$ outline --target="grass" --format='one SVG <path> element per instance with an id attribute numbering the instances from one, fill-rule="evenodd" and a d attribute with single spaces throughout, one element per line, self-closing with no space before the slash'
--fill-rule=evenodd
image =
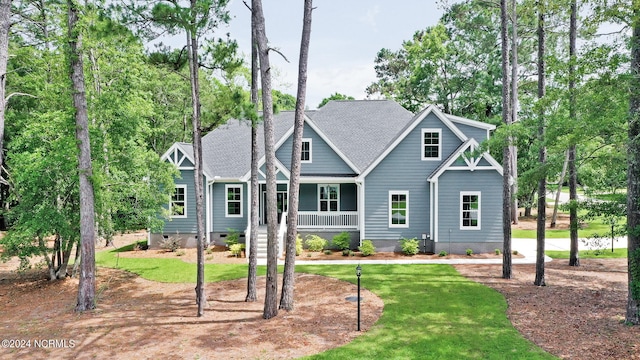
<path id="1" fill-rule="evenodd" d="M 591 237 L 596 234 L 602 235 L 605 234 L 609 234 L 611 230 L 610 225 L 598 220 L 588 222 L 588 225 L 583 228 L 579 229 L 579 237 L 583 238 L 587 237 Z M 554 239 L 563 238 L 570 238 L 569 229 L 549 229 L 545 231 L 545 237 Z M 512 228 L 512 236 L 515 238 L 525 238 L 536 239 L 536 230 L 525 230 Z"/>
<path id="2" fill-rule="evenodd" d="M 369 359 L 373 358 L 406 359 L 418 358 L 451 359 L 465 358 L 470 359 L 554 359 L 552 355 L 546 353 L 515 330 L 505 315 L 507 306 L 504 297 L 493 289 L 468 280 L 449 265 L 365 265 L 363 269 L 362 286 L 372 291 L 382 298 L 385 305 L 383 315 L 371 329 L 347 345 L 308 358 L 313 359 Z M 195 264 L 188 264 L 178 259 L 127 258 L 117 257 L 118 250 L 96 253 L 97 263 L 102 266 L 115 267 L 130 271 L 150 280 L 166 282 L 193 282 L 195 275 Z M 355 283 L 354 267 L 350 265 L 327 266 L 319 265 L 296 266 L 296 271 L 332 277 Z M 205 276 L 208 282 L 245 277 L 248 265 L 206 264 Z M 265 267 L 260 265 L 258 273 L 264 275 Z"/>
<path id="3" fill-rule="evenodd" d="M 584 259 L 597 259 L 610 258 L 627 258 L 627 248 L 614 248 L 614 252 L 611 252 L 611 249 L 604 249 L 597 252 L 593 250 L 579 250 L 579 258 Z M 569 259 L 570 255 L 569 251 L 548 250 L 544 252 L 548 256 L 554 259 Z"/>

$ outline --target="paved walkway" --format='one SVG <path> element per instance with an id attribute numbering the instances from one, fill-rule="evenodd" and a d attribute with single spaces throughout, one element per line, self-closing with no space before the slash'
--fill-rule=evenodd
<path id="1" fill-rule="evenodd" d="M 352 260 L 296 260 L 296 265 L 324 265 L 339 264 L 346 265 L 369 264 L 502 264 L 502 259 L 437 259 L 429 260 L 413 259 L 409 258 L 405 260 L 369 260 L 360 258 Z M 536 262 L 536 239 L 530 239 L 514 238 L 512 241 L 512 249 L 518 251 L 524 258 L 513 258 L 512 264 L 531 264 Z M 545 246 L 545 250 L 570 250 L 570 239 L 546 239 Z M 615 239 L 614 248 L 627 248 L 627 242 L 626 237 Z M 605 248 L 611 248 L 611 243 L 609 242 Z M 265 265 L 265 259 L 261 263 L 259 260 L 259 265 Z M 584 249 L 584 244 L 580 242 L 579 246 Z M 278 264 L 284 264 L 284 261 L 278 261 Z M 546 261 L 552 260 L 547 256 Z"/>

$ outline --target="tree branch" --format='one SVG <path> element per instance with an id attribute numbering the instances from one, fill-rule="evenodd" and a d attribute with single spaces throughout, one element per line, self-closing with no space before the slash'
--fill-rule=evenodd
<path id="1" fill-rule="evenodd" d="M 284 54 L 277 49 L 275 48 L 270 48 L 266 49 L 269 51 L 273 51 L 280 55 L 287 63 L 291 63 L 290 62 Z"/>
<path id="2" fill-rule="evenodd" d="M 26 96 L 34 98 L 36 98 L 38 97 L 30 94 L 18 92 L 15 92 L 10 94 L 5 98 L 5 107 L 6 107 L 10 98 L 17 95 L 20 96 Z"/>

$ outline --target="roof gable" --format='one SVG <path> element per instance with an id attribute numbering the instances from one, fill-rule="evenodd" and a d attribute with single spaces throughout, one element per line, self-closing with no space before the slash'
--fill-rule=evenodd
<path id="1" fill-rule="evenodd" d="M 437 182 L 438 178 L 447 170 L 466 170 L 470 171 L 481 170 L 493 170 L 498 171 L 500 175 L 503 175 L 503 167 L 487 152 L 483 153 L 477 157 L 473 157 L 469 155 L 479 148 L 479 144 L 475 139 L 471 138 L 466 141 L 443 162 L 436 168 L 428 178 L 428 181 L 433 182 Z"/>

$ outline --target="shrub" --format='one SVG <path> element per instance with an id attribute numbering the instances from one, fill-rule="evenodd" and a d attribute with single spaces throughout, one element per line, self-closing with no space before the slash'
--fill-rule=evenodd
<path id="1" fill-rule="evenodd" d="M 349 233 L 345 231 L 333 237 L 332 242 L 333 246 L 337 247 L 340 250 L 345 250 L 350 248 L 351 237 Z"/>
<path id="2" fill-rule="evenodd" d="M 443 251 L 440 251 L 439 255 L 440 257 L 444 257 L 448 255 L 446 251 L 442 250 Z"/>
<path id="3" fill-rule="evenodd" d="M 518 255 L 520 253 L 516 250 L 513 250 L 512 254 L 514 255 Z"/>
<path id="4" fill-rule="evenodd" d="M 324 249 L 324 254 L 327 255 L 331 255 L 333 252 L 331 250 L 327 249 L 325 251 Z"/>
<path id="5" fill-rule="evenodd" d="M 183 250 L 178 251 L 176 252 L 176 256 L 182 256 L 186 255 L 186 252 Z"/>
<path id="6" fill-rule="evenodd" d="M 303 244 L 302 239 L 299 234 L 298 236 L 297 234 L 296 243 L 296 256 L 300 256 L 302 254 L 303 250 Z"/>
<path id="7" fill-rule="evenodd" d="M 414 255 L 418 253 L 419 251 L 419 242 L 416 238 L 410 239 L 403 238 L 400 240 L 401 248 L 402 250 L 405 255 Z"/>
<path id="8" fill-rule="evenodd" d="M 245 245 L 236 243 L 229 246 L 230 251 L 233 256 L 238 257 L 239 257 L 244 249 Z"/>
<path id="9" fill-rule="evenodd" d="M 342 250 L 342 255 L 345 256 L 351 256 L 353 255 L 353 251 L 349 249 L 346 249 Z"/>
<path id="10" fill-rule="evenodd" d="M 317 235 L 307 235 L 305 243 L 310 252 L 319 252 L 321 251 L 327 246 L 328 242 L 327 240 Z"/>
<path id="11" fill-rule="evenodd" d="M 171 237 L 163 238 L 159 243 L 159 247 L 167 251 L 171 252 L 175 252 L 176 250 L 180 248 L 180 243 L 179 239 L 175 236 L 169 236 Z"/>
<path id="12" fill-rule="evenodd" d="M 501 253 L 501 250 L 496 248 L 495 250 L 495 254 L 498 255 L 502 254 Z"/>
<path id="13" fill-rule="evenodd" d="M 238 231 L 238 230 L 231 228 L 227 228 L 228 233 L 224 240 L 225 244 L 230 248 L 233 245 L 238 243 L 240 235 Z"/>
<path id="14" fill-rule="evenodd" d="M 473 250 L 469 248 L 466 249 L 466 254 L 467 256 L 471 256 L 473 254 Z"/>
<path id="15" fill-rule="evenodd" d="M 358 248 L 363 256 L 369 256 L 375 254 L 375 247 L 372 242 L 371 240 L 363 240 L 362 245 L 358 247 Z"/>

